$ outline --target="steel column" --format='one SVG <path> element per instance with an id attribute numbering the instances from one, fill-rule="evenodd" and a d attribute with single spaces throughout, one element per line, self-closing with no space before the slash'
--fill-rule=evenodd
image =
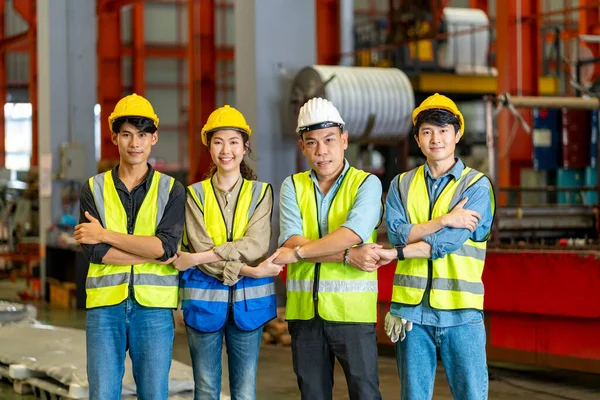
<path id="1" fill-rule="evenodd" d="M 579 35 L 593 35 L 598 34 L 597 30 L 600 26 L 600 11 L 597 0 L 580 0 L 579 3 L 581 7 L 587 7 L 581 9 L 579 12 Z M 597 57 L 600 56 L 600 45 L 597 43 L 586 43 L 586 46 L 590 48 L 593 57 Z M 592 78 L 593 79 L 598 75 L 597 70 Z M 593 5 L 597 6 L 593 8 L 586 8 Z"/>
<path id="2" fill-rule="evenodd" d="M 94 160 L 94 107 L 96 103 L 96 80 L 97 72 L 95 67 L 96 19 L 96 11 L 93 2 L 73 0 L 52 0 L 51 6 L 47 0 L 37 0 L 37 60 L 38 81 L 39 93 L 39 153 L 40 157 L 39 224 L 41 274 L 42 292 L 45 288 L 45 254 L 46 236 L 50 226 L 57 223 L 66 210 L 64 200 L 65 190 L 71 190 L 71 185 L 77 181 L 83 183 L 96 171 Z M 82 164 L 69 168 L 71 173 L 63 176 L 57 174 L 61 172 L 61 145 L 77 142 L 83 147 Z"/>
<path id="3" fill-rule="evenodd" d="M 0 49 L 0 122 L 0 168 L 5 166 L 6 153 L 5 144 L 5 121 L 4 104 L 6 103 L 7 95 L 6 57 L 6 53 L 4 49 Z M 6 1 L 0 1 L 0 41 L 4 40 L 5 24 L 5 15 Z"/>
<path id="4" fill-rule="evenodd" d="M 506 93 L 533 96 L 539 95 L 538 83 L 541 70 L 540 65 L 541 53 L 540 20 L 536 16 L 541 10 L 541 0 L 521 1 L 496 2 L 496 38 L 498 78 L 498 93 Z M 511 114 L 505 111 L 498 116 L 498 182 L 500 186 L 515 186 L 520 184 L 520 169 L 531 166 L 532 143 L 530 135 L 525 132 Z M 530 110 L 523 110 L 522 115 L 531 127 L 532 115 Z M 499 197 L 499 205 L 505 205 L 507 201 L 506 195 L 502 193 Z"/>
<path id="5" fill-rule="evenodd" d="M 36 0 L 23 0 L 25 1 L 13 2 L 13 7 L 23 18 L 28 23 L 29 28 L 26 33 L 26 37 L 17 41 L 25 40 L 27 45 L 27 51 L 29 54 L 29 100 L 32 105 L 32 149 L 30 166 L 38 166 L 38 145 L 39 141 L 38 112 L 38 98 L 37 65 L 37 36 Z"/>
<path id="6" fill-rule="evenodd" d="M 327 65 L 337 65 L 340 58 L 340 39 L 339 0 L 316 0 L 316 22 L 317 54 L 317 63 Z"/>
<path id="7" fill-rule="evenodd" d="M 101 109 L 100 117 L 101 137 L 101 160 L 119 160 L 118 148 L 111 142 L 111 131 L 107 121 L 116 104 L 123 95 L 122 74 L 122 60 L 121 55 L 122 51 L 121 34 L 120 5 L 106 0 L 98 0 L 97 8 L 98 26 L 97 52 L 98 58 L 98 76 L 103 78 L 98 80 L 98 99 Z"/>
<path id="8" fill-rule="evenodd" d="M 489 14 L 489 1 L 487 0 L 470 0 L 470 8 L 480 9 L 484 11 L 487 14 Z"/>
<path id="9" fill-rule="evenodd" d="M 215 7 L 215 0 L 188 0 L 188 28 L 189 32 L 188 49 L 189 98 L 188 118 L 189 122 L 188 149 L 188 182 L 192 183 L 200 180 L 210 167 L 211 162 L 207 147 L 203 146 L 200 135 L 202 127 L 210 114 L 215 109 L 216 85 Z"/>
<path id="10" fill-rule="evenodd" d="M 132 59 L 133 73 L 133 92 L 143 96 L 145 91 L 145 54 L 144 31 L 144 3 L 138 3 L 133 6 L 131 15 L 132 23 L 133 61 Z"/>

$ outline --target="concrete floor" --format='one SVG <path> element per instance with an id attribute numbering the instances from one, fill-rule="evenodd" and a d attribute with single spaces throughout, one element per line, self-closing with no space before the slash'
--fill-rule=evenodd
<path id="1" fill-rule="evenodd" d="M 489 398 L 502 400 L 507 399 L 600 399 L 600 380 L 598 376 L 572 373 L 562 371 L 514 370 L 514 365 L 512 370 L 490 366 L 490 385 Z M 297 399 L 301 397 L 296 385 L 296 380 L 292 367 L 290 348 L 273 345 L 266 345 L 261 348 L 257 381 L 257 399 Z M 38 308 L 38 319 L 42 322 L 56 325 L 83 329 L 85 325 L 85 312 L 56 309 L 44 304 L 35 304 Z M 380 390 L 384 399 L 399 399 L 399 382 L 394 358 L 381 355 L 379 359 Z M 186 336 L 184 332 L 177 332 L 174 344 L 173 358 L 186 364 L 191 365 Z M 443 369 L 440 365 L 437 372 L 434 399 L 452 399 L 444 374 Z M 338 363 L 335 373 L 334 399 L 348 399 L 346 382 L 342 370 Z M 22 399 L 34 399 L 34 396 L 20 396 L 13 393 L 11 384 L 0 382 L 0 400 Z M 14 299 L 14 287 L 5 281 L 0 281 L 0 299 Z M 223 393 L 228 394 L 227 377 L 224 372 Z M 222 368 L 226 371 L 225 361 Z"/>

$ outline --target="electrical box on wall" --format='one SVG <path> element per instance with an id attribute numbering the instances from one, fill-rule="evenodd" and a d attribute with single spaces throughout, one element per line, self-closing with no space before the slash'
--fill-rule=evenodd
<path id="1" fill-rule="evenodd" d="M 85 172 L 85 147 L 77 142 L 69 142 L 60 144 L 60 168 L 58 176 L 58 179 L 74 181 L 82 181 L 86 179 Z"/>

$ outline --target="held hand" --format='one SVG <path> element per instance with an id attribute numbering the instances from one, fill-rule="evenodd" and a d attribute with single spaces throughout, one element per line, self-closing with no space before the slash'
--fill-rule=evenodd
<path id="1" fill-rule="evenodd" d="M 192 254 L 188 252 L 178 251 L 175 257 L 175 259 L 172 263 L 175 268 L 180 271 L 184 271 L 193 267 L 196 265 L 194 258 Z"/>
<path id="2" fill-rule="evenodd" d="M 464 207 L 468 200 L 468 198 L 465 198 L 455 206 L 452 211 L 442 217 L 442 224 L 447 227 L 467 229 L 471 232 L 475 230 L 481 217 L 481 215 L 475 211 L 466 209 Z"/>
<path id="3" fill-rule="evenodd" d="M 390 263 L 395 259 L 397 258 L 397 251 L 395 248 L 389 249 L 384 249 L 383 248 L 376 250 L 376 252 L 380 258 L 377 264 L 378 267 L 389 264 Z"/>
<path id="4" fill-rule="evenodd" d="M 88 245 L 98 244 L 103 242 L 103 235 L 105 230 L 97 219 L 93 217 L 90 213 L 86 211 L 85 215 L 89 222 L 85 223 L 78 224 L 75 228 L 74 233 L 75 240 L 80 244 L 90 244 Z"/>
<path id="5" fill-rule="evenodd" d="M 348 255 L 348 260 L 347 264 L 359 270 L 367 272 L 371 272 L 375 271 L 378 267 L 377 263 L 380 261 L 380 257 L 377 251 L 383 247 L 377 244 L 366 244 L 366 245 L 354 247 L 351 248 Z"/>
<path id="6" fill-rule="evenodd" d="M 294 253 L 293 249 L 285 247 L 280 247 L 282 248 L 277 249 L 276 254 L 277 252 L 278 256 L 274 261 L 276 264 L 281 264 L 279 265 L 294 263 L 298 261 Z"/>
<path id="7" fill-rule="evenodd" d="M 394 344 L 400 339 L 400 342 L 404 340 L 407 332 L 412 330 L 412 322 L 392 315 L 388 312 L 385 318 L 385 322 L 384 327 L 387 335 Z"/>
<path id="8" fill-rule="evenodd" d="M 154 260 L 149 260 L 150 262 L 155 263 L 162 265 L 169 265 L 173 263 L 174 263 L 175 260 L 178 259 L 178 255 L 176 254 L 169 258 L 169 259 L 164 261 Z"/>
<path id="9" fill-rule="evenodd" d="M 259 264 L 255 269 L 255 277 L 259 278 L 277 276 L 281 271 L 284 265 L 282 264 L 277 264 L 273 261 L 280 255 L 279 250 L 274 253 L 268 258 L 264 261 Z"/>

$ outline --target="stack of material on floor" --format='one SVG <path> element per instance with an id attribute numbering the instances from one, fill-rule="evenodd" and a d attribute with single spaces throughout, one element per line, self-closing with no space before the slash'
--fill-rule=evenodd
<path id="1" fill-rule="evenodd" d="M 4 364 L 4 368 L 0 368 L 0 376 L 4 376 L 13 382 L 15 390 L 40 391 L 73 399 L 88 398 L 88 387 L 86 367 L 86 342 L 85 331 L 76 329 L 62 328 L 46 325 L 22 322 L 6 325 L 0 327 L 0 363 Z M 192 368 L 173 360 L 169 376 L 169 393 L 173 395 L 179 393 L 190 393 L 194 388 Z M 131 362 L 128 357 L 126 360 L 122 394 L 126 396 L 135 394 L 135 385 L 132 373 Z"/>
<path id="2" fill-rule="evenodd" d="M 12 323 L 22 321 L 26 321 L 33 322 L 37 315 L 37 310 L 34 306 L 17 303 L 2 301 L 0 301 L 0 326 L 8 323 Z"/>
<path id="3" fill-rule="evenodd" d="M 286 346 L 291 345 L 291 337 L 288 330 L 288 325 L 285 319 L 285 308 L 282 307 L 277 309 L 277 317 L 266 324 L 262 335 L 262 339 L 263 343 L 270 344 L 280 344 Z"/>

